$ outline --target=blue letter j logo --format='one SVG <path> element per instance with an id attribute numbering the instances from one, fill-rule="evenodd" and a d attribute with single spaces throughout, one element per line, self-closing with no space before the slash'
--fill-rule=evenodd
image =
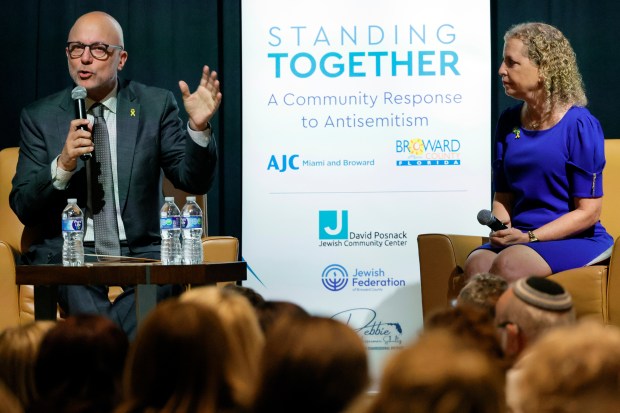
<path id="1" fill-rule="evenodd" d="M 339 211 L 332 210 L 328 211 L 319 211 L 319 239 L 347 239 L 348 233 L 348 210 L 343 210 Z"/>

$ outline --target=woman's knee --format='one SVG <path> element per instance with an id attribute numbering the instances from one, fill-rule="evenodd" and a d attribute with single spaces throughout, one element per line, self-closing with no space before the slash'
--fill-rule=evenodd
<path id="1" fill-rule="evenodd" d="M 524 254 L 517 250 L 511 251 L 507 248 L 495 258 L 489 272 L 500 275 L 509 282 L 513 282 L 524 277 L 535 276 L 546 276 L 552 273 L 542 258 L 532 257 L 528 254 Z"/>
<path id="2" fill-rule="evenodd" d="M 489 270 L 497 254 L 487 250 L 478 250 L 473 252 L 472 252 L 466 260 L 464 266 L 465 279 L 467 280 L 473 276 L 479 273 L 489 272 Z"/>

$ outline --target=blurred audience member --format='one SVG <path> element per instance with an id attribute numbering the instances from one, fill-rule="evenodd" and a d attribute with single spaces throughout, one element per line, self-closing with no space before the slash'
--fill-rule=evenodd
<path id="1" fill-rule="evenodd" d="M 508 288 L 508 284 L 506 280 L 500 276 L 489 273 L 480 273 L 472 277 L 465 285 L 459 293 L 456 302 L 457 305 L 468 305 L 477 306 L 485 309 L 493 316 L 495 316 L 495 306 L 499 298 Z"/>
<path id="2" fill-rule="evenodd" d="M 367 356 L 365 347 L 360 337 L 352 329 L 338 321 L 327 318 L 309 316 L 296 319 L 291 322 L 277 322 L 268 334 L 261 362 L 261 376 L 259 380 L 254 401 L 254 413 L 293 412 L 298 413 L 338 413 L 363 392 L 368 384 Z"/>
<path id="3" fill-rule="evenodd" d="M 265 300 L 262 295 L 255 291 L 254 289 L 247 287 L 231 283 L 226 283 L 223 288 L 227 290 L 232 290 L 242 295 L 247 298 L 250 303 L 254 308 L 258 308 L 265 304 Z"/>
<path id="4" fill-rule="evenodd" d="M 473 346 L 481 350 L 493 360 L 497 362 L 498 367 L 504 372 L 510 367 L 508 361 L 505 356 L 496 329 L 494 320 L 489 313 L 487 309 L 481 307 L 466 305 L 461 305 L 454 308 L 448 308 L 431 313 L 426 319 L 424 325 L 424 330 L 427 331 L 438 329 L 443 329 L 448 330 L 461 339 L 467 341 Z"/>
<path id="5" fill-rule="evenodd" d="M 379 392 L 365 413 L 499 413 L 504 411 L 503 382 L 503 375 L 496 365 L 484 354 L 447 330 L 435 329 L 431 331 L 423 332 L 417 342 L 395 354 L 385 366 Z"/>
<path id="6" fill-rule="evenodd" d="M 616 326 L 606 326 L 590 321 L 573 326 L 558 328 L 548 333 L 529 348 L 523 358 L 518 363 L 521 373 L 519 380 L 515 387 L 520 392 L 514 397 L 512 406 L 515 413 L 581 413 L 585 412 L 608 413 L 620 413 L 620 332 Z"/>
<path id="7" fill-rule="evenodd" d="M 294 320 L 298 318 L 304 318 L 309 317 L 309 313 L 299 305 L 292 302 L 287 301 L 267 300 L 258 310 L 258 315 L 261 328 L 264 333 L 267 334 L 275 322 L 285 318 Z"/>
<path id="8" fill-rule="evenodd" d="M 505 354 L 514 363 L 521 357 L 525 349 L 532 345 L 544 334 L 555 328 L 574 324 L 576 319 L 571 296 L 562 286 L 551 280 L 541 277 L 530 277 L 521 279 L 513 283 L 499 299 L 496 308 L 496 324 L 500 332 L 500 338 Z M 514 399 L 519 391 L 516 387 L 522 373 L 518 363 L 508 371 L 506 377 L 506 399 L 509 406 L 514 405 Z"/>
<path id="9" fill-rule="evenodd" d="M 114 322 L 100 315 L 84 314 L 67 317 L 63 322 L 59 322 L 49 330 L 43 339 L 35 366 L 35 378 L 38 397 L 31 405 L 29 413 L 110 413 L 120 399 L 121 381 L 123 368 L 128 348 L 128 340 L 125 334 Z"/>
<path id="10" fill-rule="evenodd" d="M 0 413 L 23 413 L 24 411 L 20 402 L 11 390 L 2 382 L 0 382 Z"/>
<path id="11" fill-rule="evenodd" d="M 233 290 L 220 288 L 215 286 L 209 286 L 190 289 L 181 295 L 181 301 L 191 301 L 202 305 L 213 310 L 220 318 L 224 326 L 225 333 L 228 337 L 228 347 L 227 351 L 231 353 L 231 371 L 234 372 L 233 382 L 234 398 L 244 405 L 249 404 L 251 399 L 254 385 L 258 376 L 260 354 L 264 345 L 264 336 L 260 328 L 255 309 L 251 305 L 247 298 Z"/>
<path id="12" fill-rule="evenodd" d="M 0 335 L 0 379 L 18 399 L 23 409 L 27 409 L 29 405 L 36 397 L 34 370 L 35 362 L 39 352 L 40 344 L 47 331 L 55 325 L 55 321 L 38 321 L 21 326 L 6 328 Z"/>
<path id="13" fill-rule="evenodd" d="M 132 344 L 124 374 L 124 400 L 116 413 L 234 413 L 244 412 L 235 396 L 232 369 L 230 359 L 235 356 L 229 350 L 229 343 L 223 323 L 214 310 L 206 306 L 191 302 L 182 302 L 177 299 L 169 299 L 159 304 L 146 318 L 139 328 L 136 339 Z"/>
<path id="14" fill-rule="evenodd" d="M 551 280 L 541 277 L 531 277 L 521 279 L 512 284 L 502 295 L 496 305 L 496 324 L 500 331 L 500 338 L 505 354 L 509 357 L 515 359 L 526 347 L 534 342 L 541 334 L 554 327 L 573 324 L 576 320 L 571 296 L 562 286 Z"/>

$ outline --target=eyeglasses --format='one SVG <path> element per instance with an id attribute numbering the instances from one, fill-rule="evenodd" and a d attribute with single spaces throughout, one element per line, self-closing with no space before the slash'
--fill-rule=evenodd
<path id="1" fill-rule="evenodd" d="M 69 54 L 70 58 L 78 58 L 82 56 L 87 46 L 88 47 L 93 58 L 100 60 L 105 59 L 109 56 L 109 48 L 123 50 L 123 46 L 117 45 L 111 45 L 99 42 L 93 43 L 89 45 L 78 42 L 67 42 L 67 47 Z"/>

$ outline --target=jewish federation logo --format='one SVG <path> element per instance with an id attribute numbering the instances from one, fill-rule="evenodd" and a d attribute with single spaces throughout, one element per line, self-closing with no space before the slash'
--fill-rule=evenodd
<path id="1" fill-rule="evenodd" d="M 347 239 L 348 235 L 348 210 L 343 210 L 339 211 L 333 210 L 328 210 L 326 211 L 319 211 L 319 239 Z"/>
<path id="2" fill-rule="evenodd" d="M 348 274 L 346 270 L 343 266 L 336 264 L 332 264 L 325 268 L 322 274 L 322 282 L 325 287 L 326 288 L 331 291 L 340 291 L 347 285 L 348 281 Z"/>

